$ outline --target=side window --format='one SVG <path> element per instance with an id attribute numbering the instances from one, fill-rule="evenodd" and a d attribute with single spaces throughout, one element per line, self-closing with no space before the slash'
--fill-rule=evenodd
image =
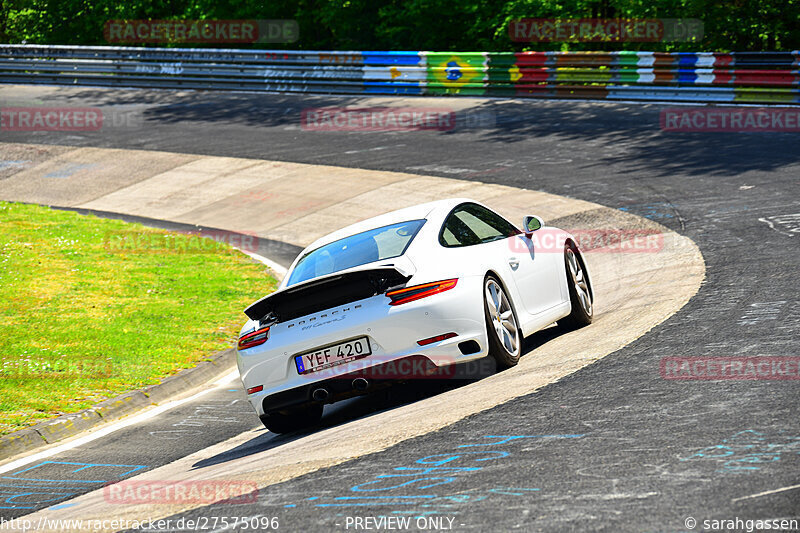
<path id="1" fill-rule="evenodd" d="M 455 235 L 450 228 L 444 226 L 442 234 L 442 242 L 447 246 L 460 246 L 460 241 Z"/>
<path id="2" fill-rule="evenodd" d="M 440 243 L 446 247 L 468 246 L 505 238 L 515 235 L 518 231 L 514 226 L 497 214 L 477 204 L 465 204 L 455 209 L 448 217 L 444 223 L 440 237 Z"/>

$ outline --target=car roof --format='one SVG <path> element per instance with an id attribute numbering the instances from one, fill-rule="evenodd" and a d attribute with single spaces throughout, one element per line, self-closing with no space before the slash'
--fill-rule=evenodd
<path id="1" fill-rule="evenodd" d="M 355 234 L 393 224 L 412 220 L 436 218 L 439 216 L 443 219 L 453 208 L 465 202 L 474 202 L 473 200 L 462 198 L 452 198 L 415 205 L 373 217 L 342 228 L 318 239 L 308 246 L 304 251 L 310 251 L 325 245 Z"/>

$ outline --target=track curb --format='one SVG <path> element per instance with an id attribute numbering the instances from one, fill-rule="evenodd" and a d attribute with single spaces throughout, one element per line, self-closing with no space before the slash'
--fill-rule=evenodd
<path id="1" fill-rule="evenodd" d="M 21 454 L 35 451 L 54 443 L 77 435 L 106 423 L 112 422 L 151 406 L 164 402 L 198 387 L 234 369 L 236 350 L 231 348 L 217 353 L 206 360 L 199 362 L 195 367 L 186 369 L 165 378 L 157 384 L 126 392 L 76 413 L 70 413 L 0 437 L 0 461 L 4 461 Z"/>

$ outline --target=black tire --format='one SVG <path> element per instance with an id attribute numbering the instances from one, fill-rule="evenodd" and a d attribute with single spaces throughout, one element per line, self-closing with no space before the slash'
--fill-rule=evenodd
<path id="1" fill-rule="evenodd" d="M 569 330 L 578 329 L 592 323 L 593 319 L 593 293 L 590 280 L 581 253 L 573 243 L 567 243 L 564 252 L 565 267 L 571 307 L 571 313 L 566 317 L 558 321 L 559 326 Z M 575 263 L 570 265 L 574 257 Z"/>
<path id="2" fill-rule="evenodd" d="M 486 322 L 489 354 L 493 357 L 500 371 L 517 365 L 521 354 L 522 335 L 512 301 L 505 291 L 504 287 L 496 277 L 490 275 L 485 278 L 483 287 L 484 311 Z M 500 310 L 494 301 L 490 302 L 491 286 L 500 290 L 501 301 Z M 508 325 L 515 327 L 515 337 L 511 336 Z M 505 333 L 501 339 L 501 330 L 505 330 Z"/>
<path id="3" fill-rule="evenodd" d="M 323 404 L 309 404 L 304 406 L 283 410 L 276 412 L 263 415 L 260 418 L 265 427 L 271 432 L 279 434 L 300 430 L 316 424 L 322 418 Z"/>

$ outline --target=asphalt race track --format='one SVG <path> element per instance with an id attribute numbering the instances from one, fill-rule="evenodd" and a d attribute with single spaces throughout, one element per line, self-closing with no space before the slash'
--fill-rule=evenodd
<path id="1" fill-rule="evenodd" d="M 100 132 L 2 132 L 0 141 L 152 150 L 265 159 L 424 174 L 517 186 L 594 202 L 652 219 L 696 241 L 706 262 L 706 279 L 698 293 L 681 311 L 627 347 L 531 395 L 515 399 L 434 432 L 357 459 L 261 489 L 251 504 L 201 506 L 170 518 L 278 517 L 281 531 L 358 530 L 356 518 L 411 517 L 409 529 L 472 531 L 558 531 L 573 530 L 663 532 L 701 530 L 704 519 L 800 519 L 800 391 L 797 380 L 676 381 L 661 378 L 660 362 L 663 357 L 798 356 L 800 309 L 795 288 L 800 265 L 800 136 L 786 133 L 664 133 L 659 130 L 659 113 L 667 104 L 637 105 L 559 101 L 439 100 L 459 110 L 462 121 L 453 131 L 376 133 L 310 132 L 300 129 L 299 116 L 302 108 L 365 103 L 361 98 L 46 88 L 0 90 L 3 105 L 39 98 L 53 106 L 118 106 L 130 119 Z M 190 404 L 150 420 L 146 429 L 134 427 L 49 460 L 95 465 L 97 475 L 74 471 L 56 503 L 128 474 L 134 467 L 153 468 L 259 426 L 235 381 Z M 400 391 L 375 403 L 360 399 L 338 408 L 324 423 L 337 424 L 438 391 Z M 225 451 L 207 461 L 220 465 L 299 437 L 261 434 L 239 448 Z M 6 487 L 26 479 L 19 471 L 0 474 Z M 4 518 L 26 515 L 31 509 L 0 509 Z M 471 112 L 492 120 L 475 125 L 467 118 Z M 205 464 L 195 464 L 199 477 Z"/>

